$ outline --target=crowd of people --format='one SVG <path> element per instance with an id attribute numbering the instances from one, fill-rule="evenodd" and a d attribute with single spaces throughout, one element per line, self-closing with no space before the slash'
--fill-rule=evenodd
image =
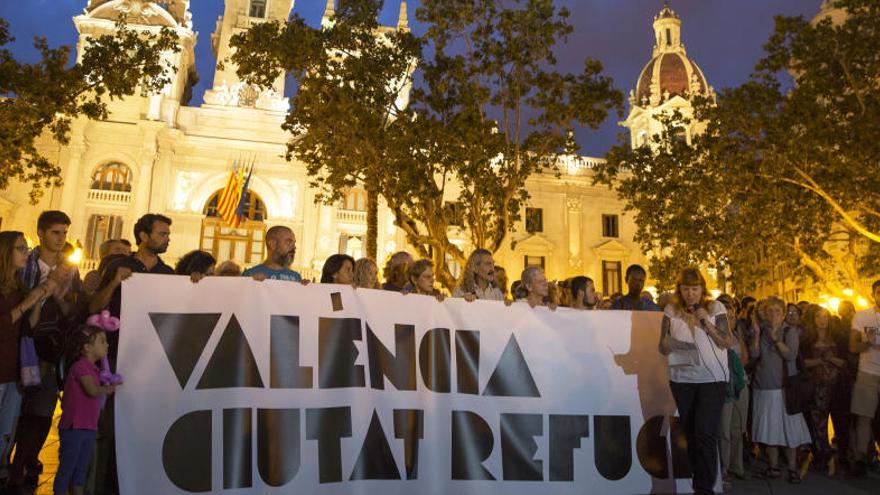
<path id="1" fill-rule="evenodd" d="M 585 310 L 663 311 L 658 352 L 668 357 L 670 387 L 679 412 L 681 429 L 686 437 L 695 493 L 713 493 L 720 462 L 724 484 L 754 476 L 801 482 L 803 467 L 864 477 L 869 466 L 876 465 L 880 392 L 880 280 L 873 287 L 874 307 L 857 313 L 852 303 L 842 302 L 837 314 L 807 301 L 789 305 L 777 298 L 736 298 L 723 294 L 712 300 L 699 269 L 682 270 L 674 291 L 655 298 L 645 290 L 646 270 L 637 264 L 626 269 L 627 293 L 603 296 L 585 275 L 550 283 L 541 267 L 528 267 L 510 284 L 505 269 L 495 264 L 491 251 L 477 249 L 469 255 L 458 284 L 449 296 L 470 301 L 483 300 Z M 265 233 L 266 259 L 245 271 L 233 261 L 218 262 L 210 253 L 198 250 L 187 253 L 172 267 L 162 261 L 171 237 L 172 219 L 156 214 L 143 215 L 133 227 L 135 245 L 123 239 L 108 240 L 100 246 L 100 265 L 81 279 L 77 267 L 68 260 L 73 248 L 66 240 L 71 219 L 62 211 L 45 211 L 37 221 L 38 246 L 30 249 L 23 232 L 0 231 L 0 479 L 0 492 L 15 495 L 33 490 L 42 469 L 38 456 L 49 433 L 59 396 L 61 401 L 59 465 L 54 482 L 54 493 L 118 494 L 115 464 L 113 393 L 120 384 L 115 372 L 122 282 L 134 273 L 186 275 L 196 282 L 207 276 L 241 276 L 304 283 L 315 282 L 430 296 L 443 300 L 447 295 L 436 287 L 432 261 L 414 258 L 407 252 L 394 253 L 383 267 L 381 284 L 377 262 L 335 253 L 324 262 L 320 281 L 305 280 L 292 267 L 297 241 L 292 229 L 275 225 Z M 780 465 L 780 449 L 785 457 L 785 470 Z M 835 434 L 829 437 L 829 417 Z"/>

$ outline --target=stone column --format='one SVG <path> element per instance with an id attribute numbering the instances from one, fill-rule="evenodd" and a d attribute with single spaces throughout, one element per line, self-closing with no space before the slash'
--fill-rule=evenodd
<path id="1" fill-rule="evenodd" d="M 581 231 L 582 203 L 580 197 L 568 197 L 566 200 L 568 229 L 568 251 L 569 255 L 568 262 L 568 270 L 575 271 L 579 273 L 582 266 L 582 240 Z"/>

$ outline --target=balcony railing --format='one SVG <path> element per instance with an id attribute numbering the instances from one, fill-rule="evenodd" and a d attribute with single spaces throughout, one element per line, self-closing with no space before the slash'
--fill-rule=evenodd
<path id="1" fill-rule="evenodd" d="M 121 191 L 102 190 L 96 189 L 90 189 L 88 195 L 88 200 L 91 201 L 103 203 L 122 204 L 129 204 L 131 200 L 131 192 Z"/>
<path id="2" fill-rule="evenodd" d="M 339 209 L 337 211 L 337 222 L 343 223 L 356 224 L 366 224 L 366 211 Z"/>

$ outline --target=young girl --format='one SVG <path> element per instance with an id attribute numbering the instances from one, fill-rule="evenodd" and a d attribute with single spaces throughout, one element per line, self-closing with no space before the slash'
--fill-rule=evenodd
<path id="1" fill-rule="evenodd" d="M 115 391 L 116 385 L 100 385 L 100 372 L 96 362 L 106 357 L 108 353 L 108 346 L 105 331 L 97 326 L 85 325 L 78 330 L 76 335 L 78 352 L 80 359 L 73 364 L 66 378 L 62 400 L 62 414 L 59 426 L 60 445 L 59 456 L 59 467 L 55 478 L 54 494 L 67 494 L 71 485 L 74 495 L 82 495 L 96 441 L 97 424 L 104 396 L 110 395 Z"/>

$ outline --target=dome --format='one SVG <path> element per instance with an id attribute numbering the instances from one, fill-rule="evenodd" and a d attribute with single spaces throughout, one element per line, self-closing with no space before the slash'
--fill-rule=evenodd
<path id="1" fill-rule="evenodd" d="M 702 71 L 694 61 L 690 59 L 682 52 L 674 52 L 670 53 L 661 53 L 650 60 L 640 74 L 636 88 L 637 103 L 654 100 L 665 100 L 667 91 L 670 97 L 678 95 L 687 98 L 696 94 L 706 94 L 709 88 L 708 83 Z"/>
<path id="2" fill-rule="evenodd" d="M 642 70 L 630 98 L 632 104 L 637 106 L 658 105 L 674 96 L 679 96 L 689 100 L 696 95 L 712 96 L 713 91 L 704 74 L 695 62 L 688 57 L 681 39 L 681 19 L 671 8 L 667 2 L 655 17 L 653 23 L 655 42 L 651 59 Z"/>

